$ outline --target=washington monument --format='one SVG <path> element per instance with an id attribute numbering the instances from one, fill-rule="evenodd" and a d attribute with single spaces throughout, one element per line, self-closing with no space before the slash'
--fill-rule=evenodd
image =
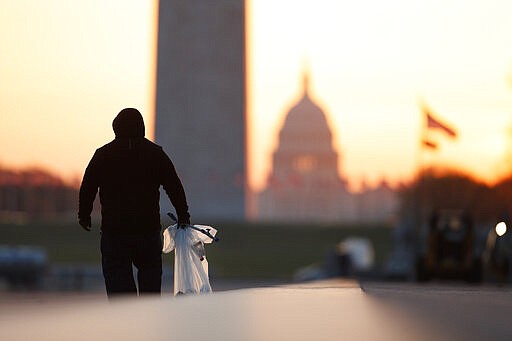
<path id="1" fill-rule="evenodd" d="M 186 191 L 191 215 L 196 219 L 245 220 L 246 194 L 246 98 L 245 9 L 244 0 L 198 0 L 194 1 L 180 0 L 160 0 L 159 19 L 155 139 L 173 159 Z M 170 209 L 162 206 L 161 211 Z"/>

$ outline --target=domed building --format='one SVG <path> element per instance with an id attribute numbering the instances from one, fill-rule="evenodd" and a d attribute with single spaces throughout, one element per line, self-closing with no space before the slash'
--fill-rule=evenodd
<path id="1" fill-rule="evenodd" d="M 309 75 L 303 74 L 303 89 L 301 97 L 291 108 L 287 114 L 279 134 L 279 142 L 272 158 L 272 169 L 269 175 L 266 189 L 260 193 L 258 203 L 258 217 L 267 220 L 312 222 L 313 221 L 349 221 L 354 219 L 355 213 L 355 207 L 354 200 L 346 187 L 346 181 L 339 176 L 338 161 L 339 155 L 333 146 L 332 135 L 325 113 L 319 105 L 314 102 L 309 93 Z"/>

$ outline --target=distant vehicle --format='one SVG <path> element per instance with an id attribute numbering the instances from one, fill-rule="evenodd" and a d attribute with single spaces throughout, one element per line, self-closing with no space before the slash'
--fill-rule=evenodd
<path id="1" fill-rule="evenodd" d="M 20 287 L 27 288 L 37 288 L 48 268 L 48 259 L 45 251 L 37 247 L 23 246 L 0 246 L 0 277 L 7 281 L 10 287 L 15 289 Z"/>
<path id="2" fill-rule="evenodd" d="M 370 240 L 365 238 L 357 237 L 349 237 L 338 243 L 335 251 L 339 258 L 347 257 L 346 269 L 340 269 L 341 271 L 345 271 L 349 274 L 357 275 L 358 274 L 370 271 L 374 266 L 374 249 Z M 343 262 L 339 265 L 342 266 Z"/>
<path id="3" fill-rule="evenodd" d="M 307 281 L 318 280 L 336 277 L 360 277 L 372 275 L 372 271 L 374 268 L 374 261 L 375 255 L 373 246 L 370 240 L 366 238 L 358 237 L 347 237 L 338 243 L 335 248 L 331 249 L 326 255 L 325 260 L 322 264 L 313 264 L 302 268 L 297 271 L 294 276 L 294 281 L 300 282 Z"/>
<path id="4" fill-rule="evenodd" d="M 337 244 L 335 248 L 328 253 L 325 263 L 325 268 L 330 277 L 357 277 L 368 276 L 373 272 L 374 266 L 375 253 L 372 243 L 369 239 L 355 236 L 351 236 L 344 239 Z"/>
<path id="5" fill-rule="evenodd" d="M 432 278 L 461 279 L 471 282 L 480 282 L 482 279 L 482 264 L 480 256 L 475 251 L 475 239 L 472 221 L 468 215 L 461 210 L 439 210 L 434 213 L 431 218 L 429 224 L 426 238 L 421 241 L 423 252 L 418 255 L 416 261 L 416 277 L 418 281 L 426 281 Z"/>
<path id="6" fill-rule="evenodd" d="M 501 221 L 492 229 L 488 233 L 483 259 L 486 273 L 490 280 L 500 283 L 506 283 L 511 282 L 512 276 L 512 232 L 508 231 L 510 227 L 510 222 L 507 218 L 507 221 Z"/>

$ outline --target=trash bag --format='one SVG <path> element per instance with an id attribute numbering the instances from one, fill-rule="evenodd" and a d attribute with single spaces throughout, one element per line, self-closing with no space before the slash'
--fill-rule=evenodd
<path id="1" fill-rule="evenodd" d="M 162 252 L 169 253 L 175 250 L 174 275 L 174 295 L 185 294 L 190 294 L 207 293 L 212 291 L 209 281 L 208 270 L 208 263 L 205 252 L 204 244 L 214 242 L 217 230 L 209 226 L 201 225 L 189 225 L 185 228 L 178 228 L 177 223 L 168 227 L 163 233 L 164 239 Z"/>

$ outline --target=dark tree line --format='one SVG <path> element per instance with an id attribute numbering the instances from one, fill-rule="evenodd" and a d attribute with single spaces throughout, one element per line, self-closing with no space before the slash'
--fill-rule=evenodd
<path id="1" fill-rule="evenodd" d="M 413 182 L 405 186 L 399 191 L 401 204 L 400 209 L 400 217 L 406 221 L 413 222 L 417 225 L 424 223 L 433 212 L 440 209 L 452 209 L 463 210 L 469 215 L 476 225 L 491 224 L 508 217 L 512 216 L 512 175 L 491 186 L 484 183 L 467 174 L 458 171 L 439 169 L 426 169 Z"/>
<path id="2" fill-rule="evenodd" d="M 78 191 L 77 187 L 66 183 L 59 177 L 47 171 L 39 169 L 16 171 L 4 169 L 0 169 L 0 220 L 5 222 L 14 221 L 23 222 L 29 220 L 43 220 L 72 219 L 76 214 Z"/>

